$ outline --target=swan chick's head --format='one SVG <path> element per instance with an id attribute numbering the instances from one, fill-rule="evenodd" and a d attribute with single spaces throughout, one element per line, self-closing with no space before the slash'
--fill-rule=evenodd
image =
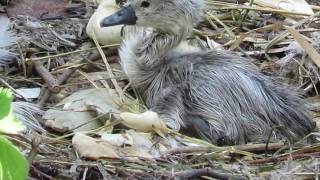
<path id="1" fill-rule="evenodd" d="M 199 22 L 202 15 L 203 5 L 203 0 L 128 0 L 124 7 L 114 14 L 110 16 L 104 18 L 101 23 L 101 27 L 105 27 L 123 24 L 128 25 L 135 25 L 145 27 L 150 27 L 162 32 L 167 33 L 177 34 L 186 33 L 190 32 L 195 24 Z"/>

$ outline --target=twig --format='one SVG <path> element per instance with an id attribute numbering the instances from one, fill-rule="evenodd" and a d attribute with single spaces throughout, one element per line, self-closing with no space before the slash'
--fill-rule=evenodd
<path id="1" fill-rule="evenodd" d="M 260 165 L 273 162 L 284 161 L 288 160 L 288 158 L 295 160 L 304 158 L 309 157 L 318 157 L 320 156 L 320 152 L 314 152 L 310 153 L 305 153 L 293 154 L 289 154 L 284 156 L 278 157 L 272 157 L 261 159 L 254 160 L 248 161 L 246 162 L 249 163 L 251 165 Z"/>
<path id="2" fill-rule="evenodd" d="M 30 149 L 31 148 L 30 145 L 31 142 L 28 140 L 30 139 L 28 139 L 21 134 L 13 134 L 1 133 L 0 131 L 0 135 L 5 135 L 7 139 L 14 143 L 15 144 L 19 146 L 21 146 L 26 149 Z"/>
<path id="3" fill-rule="evenodd" d="M 85 180 L 87 175 L 88 169 L 88 167 L 85 167 L 85 169 L 83 173 L 82 180 Z"/>
<path id="4" fill-rule="evenodd" d="M 172 155 L 186 153 L 202 153 L 213 152 L 213 149 L 209 147 L 205 147 L 201 146 L 203 147 L 187 147 L 171 149 L 164 153 L 164 155 Z M 243 151 L 252 152 L 258 152 L 265 151 L 266 149 L 266 144 L 248 144 L 244 145 L 240 145 L 234 146 L 234 149 Z M 268 149 L 269 151 L 273 150 L 276 150 L 281 148 L 285 145 L 282 143 L 271 143 L 268 145 Z"/>
<path id="5" fill-rule="evenodd" d="M 101 162 L 100 161 L 97 165 L 97 169 L 98 168 L 100 172 L 103 177 L 104 180 L 112 179 L 110 178 L 111 176 L 110 175 L 105 168 Z"/>
<path id="6" fill-rule="evenodd" d="M 68 69 L 64 70 L 63 74 L 58 77 L 57 80 L 57 84 L 60 85 L 62 84 L 75 72 L 76 68 L 72 68 L 74 69 Z M 50 91 L 46 89 L 41 99 L 38 103 L 39 106 L 42 107 L 43 107 L 44 104 L 50 97 L 52 95 Z"/>
<path id="7" fill-rule="evenodd" d="M 31 169 L 36 175 L 37 173 L 38 178 L 40 176 L 50 180 L 54 180 L 54 178 L 46 174 L 39 170 L 34 166 L 32 164 Z"/>
<path id="8" fill-rule="evenodd" d="M 240 3 L 244 3 L 248 1 L 246 0 L 216 0 L 218 1 L 230 3 L 235 3 L 236 4 Z"/>
<path id="9" fill-rule="evenodd" d="M 165 157 L 167 155 L 173 155 L 187 153 L 205 153 L 210 152 L 213 150 L 209 147 L 184 147 L 180 148 L 176 148 L 169 150 L 164 153 Z"/>
<path id="10" fill-rule="evenodd" d="M 109 64 L 105 54 L 103 52 L 102 48 L 99 44 L 97 38 L 96 40 L 96 36 L 94 32 L 92 32 L 93 36 L 93 38 L 92 38 L 102 58 L 103 62 L 104 62 L 110 77 L 114 77 L 114 75 Z M 123 102 L 123 95 L 121 87 L 120 87 L 115 79 L 111 79 L 111 81 L 119 96 L 120 101 Z"/>
<path id="11" fill-rule="evenodd" d="M 19 43 L 16 43 L 17 45 L 21 60 L 22 67 L 23 71 L 23 74 L 25 78 L 27 77 L 26 62 L 25 57 L 24 59 L 23 53 L 21 47 Z"/>
<path id="12" fill-rule="evenodd" d="M 269 42 L 265 47 L 264 50 L 265 48 L 265 53 L 266 57 L 270 60 L 271 59 L 268 54 L 269 49 L 274 45 L 278 43 L 288 36 L 289 35 L 290 35 L 289 31 L 287 30 L 286 30 L 282 32 L 271 40 Z M 297 28 L 303 25 L 304 24 L 305 24 L 312 21 L 314 18 L 320 16 L 320 12 L 319 12 L 315 13 L 316 14 L 310 16 L 310 17 L 300 20 L 299 22 L 292 26 L 292 28 Z"/>
<path id="13" fill-rule="evenodd" d="M 30 165 L 31 165 L 34 159 L 38 152 L 40 143 L 41 143 L 41 137 L 37 136 L 32 140 L 32 148 L 29 154 L 27 159 L 28 159 Z"/>
<path id="14" fill-rule="evenodd" d="M 121 168 L 116 168 L 116 173 L 123 176 L 124 177 L 125 177 L 132 180 L 136 180 L 138 178 L 135 178 L 136 175 L 141 176 L 139 177 L 146 175 L 144 174 L 143 173 L 143 172 L 139 170 L 132 170 Z"/>
<path id="15" fill-rule="evenodd" d="M 15 95 L 20 97 L 21 98 L 22 98 L 26 101 L 28 102 L 30 100 L 27 99 L 17 91 L 14 89 L 16 88 L 14 88 L 8 83 L 3 79 L 0 77 L 0 83 L 1 83 L 14 92 Z"/>
<path id="16" fill-rule="evenodd" d="M 38 61 L 33 61 L 35 68 L 36 69 L 38 73 L 41 77 L 47 84 L 49 90 L 54 93 L 58 93 L 60 90 L 59 85 L 56 78 L 53 77 L 48 70 L 44 67 L 42 63 Z"/>
<path id="17" fill-rule="evenodd" d="M 235 34 L 231 31 L 233 30 L 229 30 L 231 29 L 225 24 L 217 17 L 209 12 L 207 12 L 208 17 L 209 17 L 217 22 L 222 26 L 223 26 L 227 33 L 229 34 L 230 38 L 234 38 L 235 36 Z"/>
<path id="18" fill-rule="evenodd" d="M 236 149 L 244 151 L 253 152 L 258 152 L 265 151 L 266 149 L 266 144 L 248 144 L 246 145 L 241 145 L 235 146 L 235 150 Z M 281 148 L 285 146 L 285 144 L 281 143 L 269 143 L 268 146 L 267 150 L 270 151 L 276 150 Z"/>
<path id="19" fill-rule="evenodd" d="M 198 169 L 188 170 L 176 173 L 174 174 L 176 175 L 178 179 L 191 179 L 198 178 L 202 176 L 205 176 L 219 179 L 226 180 L 232 179 L 233 180 L 244 180 L 249 179 L 246 177 L 237 175 L 222 173 L 217 172 L 210 168 L 205 168 L 201 169 Z"/>
<path id="20" fill-rule="evenodd" d="M 61 53 L 56 55 L 44 56 L 46 57 L 32 58 L 26 59 L 26 61 L 39 61 L 51 58 L 55 58 L 65 56 L 74 54 L 83 52 L 88 51 L 95 50 L 98 48 L 96 47 L 92 47 L 94 48 L 82 49 L 84 50 L 79 50 L 63 53 Z M 111 44 L 113 45 L 109 45 L 101 46 L 101 48 L 105 48 L 116 47 L 120 45 L 118 44 Z"/>
<path id="21" fill-rule="evenodd" d="M 98 90 L 99 86 L 95 81 L 91 79 L 92 78 L 88 76 L 87 73 L 84 72 L 80 70 L 78 70 L 76 71 L 80 74 L 90 82 L 94 87 L 95 88 L 97 88 Z M 109 87 L 106 88 L 111 89 Z"/>

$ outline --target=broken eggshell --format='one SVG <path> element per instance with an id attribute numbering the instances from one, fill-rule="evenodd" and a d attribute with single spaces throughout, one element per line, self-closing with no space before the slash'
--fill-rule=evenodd
<path id="1" fill-rule="evenodd" d="M 103 18 L 104 18 L 116 12 L 120 9 L 118 5 L 116 4 L 115 0 L 102 0 L 104 1 L 100 1 L 100 3 L 96 11 L 92 16 L 89 21 L 86 30 L 86 32 L 90 38 L 94 38 L 95 37 L 100 44 L 105 45 L 119 44 L 121 41 L 121 37 L 120 33 L 122 26 L 122 25 L 115 26 L 109 27 L 101 27 L 100 24 Z"/>

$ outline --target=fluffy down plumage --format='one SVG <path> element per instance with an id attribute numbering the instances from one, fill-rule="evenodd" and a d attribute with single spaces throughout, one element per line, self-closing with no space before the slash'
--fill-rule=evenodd
<path id="1" fill-rule="evenodd" d="M 6 17 L 0 16 L 0 55 L 0 66 L 3 65 L 10 63 L 13 59 L 14 53 L 10 52 L 10 46 L 14 43 L 16 39 L 14 35 L 8 30 L 10 25 L 10 20 Z"/>
<path id="2" fill-rule="evenodd" d="M 267 76 L 261 73 L 258 68 L 247 59 L 235 55 L 230 52 L 218 51 L 199 52 L 191 51 L 181 51 L 179 46 L 187 37 L 192 32 L 193 26 L 200 19 L 203 0 L 131 0 L 126 5 L 137 18 L 136 25 L 127 29 L 121 46 L 120 53 L 122 67 L 129 78 L 133 87 L 146 103 L 149 108 L 155 112 L 173 129 L 178 130 L 183 129 L 197 134 L 210 142 L 222 145 L 242 144 L 249 142 L 266 142 L 271 133 L 271 140 L 284 139 L 296 141 L 307 135 L 315 128 L 315 124 L 310 118 L 304 102 L 295 90 L 280 82 L 276 78 Z M 120 15 L 110 19 L 119 19 Z"/>

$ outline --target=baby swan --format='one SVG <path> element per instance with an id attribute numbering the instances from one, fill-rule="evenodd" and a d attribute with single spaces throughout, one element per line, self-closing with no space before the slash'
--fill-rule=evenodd
<path id="1" fill-rule="evenodd" d="M 177 47 L 192 31 L 194 25 L 200 21 L 203 4 L 203 0 L 129 0 L 121 10 L 102 20 L 101 26 L 106 27 L 120 24 L 133 25 L 126 33 L 120 49 L 121 64 L 133 87 L 151 110 L 159 114 L 160 118 L 166 122 L 168 126 L 176 130 L 182 129 L 192 132 L 213 143 L 220 145 L 242 144 L 248 142 L 266 142 L 269 135 L 272 131 L 272 139 L 286 139 L 292 141 L 297 141 L 309 133 L 315 128 L 315 124 L 310 118 L 301 98 L 295 94 L 293 90 L 271 78 L 259 72 L 257 67 L 244 58 L 234 55 L 230 52 L 217 51 L 201 52 L 180 52 Z"/>

